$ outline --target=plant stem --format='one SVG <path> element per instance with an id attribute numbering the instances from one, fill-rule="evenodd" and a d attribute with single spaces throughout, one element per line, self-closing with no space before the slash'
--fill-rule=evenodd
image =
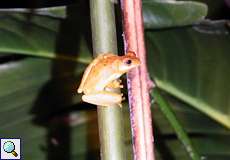
<path id="1" fill-rule="evenodd" d="M 119 107 L 107 107 L 97 106 L 98 116 L 98 120 L 99 132 L 101 156 L 102 160 L 126 160 L 125 154 L 124 139 L 123 141 L 124 135 L 124 128 L 122 120 L 122 109 Z M 109 0 L 90 0 L 91 23 L 92 33 L 93 44 L 94 56 L 101 54 L 110 52 L 117 53 L 117 45 L 115 21 L 114 10 L 114 4 Z"/>
<path id="2" fill-rule="evenodd" d="M 128 85 L 130 108 L 130 115 L 133 139 L 134 160 L 154 160 L 153 137 L 152 128 L 151 111 L 150 107 L 151 107 L 150 101 L 149 90 L 151 86 L 152 82 L 150 80 L 147 69 L 146 60 L 146 53 L 144 39 L 144 34 L 142 12 L 142 7 L 141 0 L 121 0 L 122 7 L 124 20 L 123 19 L 124 31 L 124 42 L 126 51 L 132 51 L 136 52 L 141 61 L 141 65 L 139 68 L 135 69 L 128 73 Z"/>

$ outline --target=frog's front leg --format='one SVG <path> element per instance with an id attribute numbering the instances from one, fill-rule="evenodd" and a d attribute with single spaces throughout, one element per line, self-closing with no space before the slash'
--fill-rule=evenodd
<path id="1" fill-rule="evenodd" d="M 108 84 L 106 87 L 111 88 L 123 88 L 123 85 L 120 83 L 123 82 L 119 79 L 117 80 L 115 80 Z"/>
<path id="2" fill-rule="evenodd" d="M 82 96 L 82 100 L 85 102 L 90 103 L 96 105 L 109 107 L 110 106 L 120 106 L 121 108 L 122 104 L 121 106 L 122 98 L 122 94 L 115 93 L 107 91 L 102 91 L 98 92 L 84 95 Z"/>

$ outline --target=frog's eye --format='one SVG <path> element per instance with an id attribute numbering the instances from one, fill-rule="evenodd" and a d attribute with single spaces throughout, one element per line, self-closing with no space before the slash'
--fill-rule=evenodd
<path id="1" fill-rule="evenodd" d="M 132 64 L 132 60 L 128 59 L 123 62 L 127 65 L 131 65 Z"/>

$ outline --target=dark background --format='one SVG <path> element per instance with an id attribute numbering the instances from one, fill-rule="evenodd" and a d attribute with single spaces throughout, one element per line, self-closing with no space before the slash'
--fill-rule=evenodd
<path id="1" fill-rule="evenodd" d="M 57 6 L 62 5 L 71 4 L 75 2 L 75 0 L 58 0 L 54 1 L 40 0 L 1 0 L 0 3 L 0 7 L 3 8 L 33 8 L 42 7 Z"/>

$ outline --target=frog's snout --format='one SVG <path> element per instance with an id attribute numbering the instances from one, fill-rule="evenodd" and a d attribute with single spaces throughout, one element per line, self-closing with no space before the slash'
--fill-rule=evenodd
<path id="1" fill-rule="evenodd" d="M 136 62 L 135 62 L 138 67 L 141 63 L 140 59 L 138 58 L 136 58 Z"/>

